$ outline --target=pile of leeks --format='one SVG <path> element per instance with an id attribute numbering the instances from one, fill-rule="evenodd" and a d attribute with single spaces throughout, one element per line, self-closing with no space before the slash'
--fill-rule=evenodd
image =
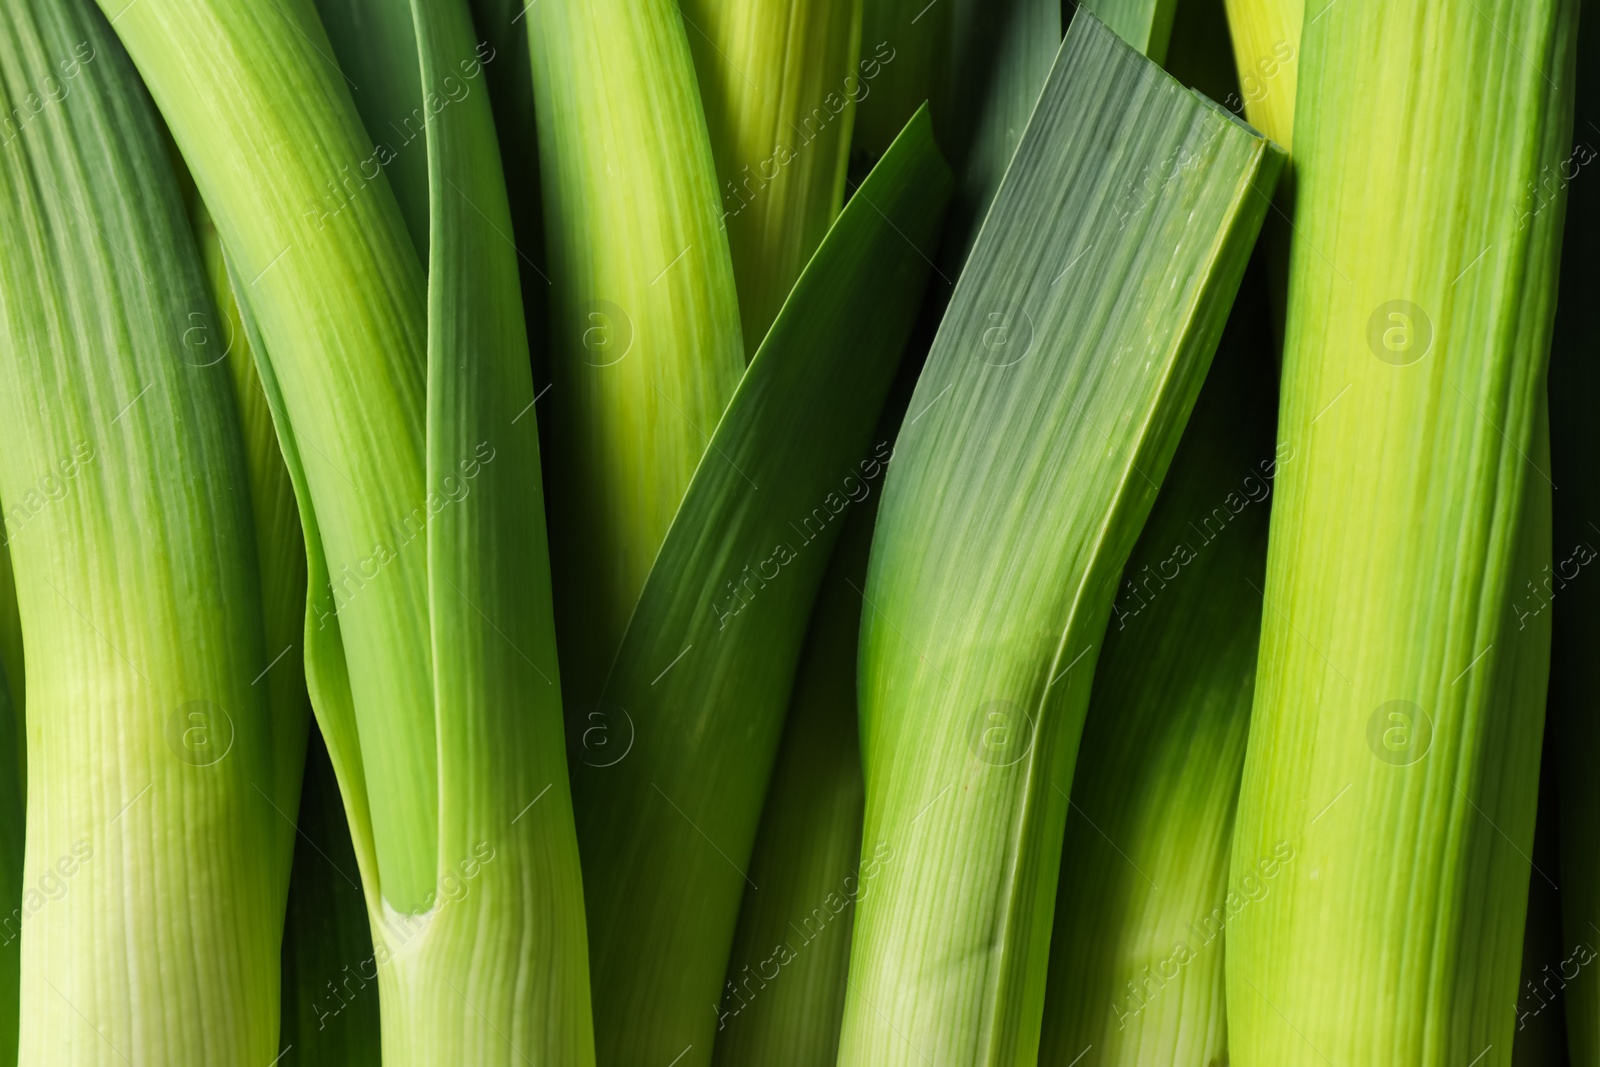
<path id="1" fill-rule="evenodd" d="M 1599 711 L 1600 505 L 1588 259 L 1600 226 L 1600 13 L 1574 0 L 522 0 L 11 0 L 0 8 L 0 782 L 0 1065 L 978 1066 L 1600 1065 Z"/>

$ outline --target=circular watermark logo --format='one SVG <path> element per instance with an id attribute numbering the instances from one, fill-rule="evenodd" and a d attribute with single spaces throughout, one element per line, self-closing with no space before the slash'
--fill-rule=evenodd
<path id="1" fill-rule="evenodd" d="M 1430 718 L 1418 704 L 1405 700 L 1391 700 L 1379 706 L 1368 720 L 1366 733 L 1369 747 L 1378 759 L 1391 765 L 1404 766 L 1416 763 L 1426 755 L 1431 745 L 1433 730 Z"/>
<path id="2" fill-rule="evenodd" d="M 232 720 L 225 710 L 210 701 L 197 700 L 187 702 L 176 709 L 168 719 L 165 730 L 165 738 L 169 748 L 179 760 L 192 766 L 202 767 L 216 764 L 228 755 L 233 745 L 235 733 Z"/>
<path id="3" fill-rule="evenodd" d="M 1433 337 L 1433 327 L 1430 319 L 1423 309 L 1411 301 L 1395 300 L 1386 302 L 1375 308 L 1368 320 L 1366 334 L 1369 348 L 1383 362 L 1396 366 L 1406 366 L 1421 360 L 1431 348 Z"/>
<path id="4" fill-rule="evenodd" d="M 618 764 L 630 753 L 637 733 L 630 715 L 619 705 L 602 700 L 591 703 L 578 718 L 575 727 L 576 759 L 587 766 L 602 769 Z"/>
<path id="5" fill-rule="evenodd" d="M 621 307 L 609 301 L 597 300 L 585 304 L 581 312 L 580 341 L 585 352 L 583 359 L 588 366 L 603 367 L 617 364 L 630 352 L 634 337 L 632 320 Z"/>
<path id="6" fill-rule="evenodd" d="M 1034 340 L 1034 328 L 1031 318 L 1025 310 L 1014 306 L 1004 312 L 992 312 L 987 316 L 981 335 L 980 357 L 988 366 L 1005 367 L 1017 364 L 1030 353 Z"/>
<path id="7" fill-rule="evenodd" d="M 970 738 L 970 751 L 980 761 L 994 767 L 1006 767 L 1016 764 L 1028 755 L 1034 742 L 1035 724 L 1031 715 L 1019 705 L 1006 700 L 993 700 L 980 706 L 975 717 Z"/>
<path id="8" fill-rule="evenodd" d="M 188 313 L 186 325 L 182 335 L 182 349 L 179 356 L 186 364 L 198 368 L 206 368 L 221 362 L 231 351 L 234 341 L 232 336 L 223 337 L 211 328 L 210 313 L 196 311 Z"/>

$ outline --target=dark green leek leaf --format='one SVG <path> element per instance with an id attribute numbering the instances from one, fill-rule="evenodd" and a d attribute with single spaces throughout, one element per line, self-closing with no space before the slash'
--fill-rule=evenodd
<path id="1" fill-rule="evenodd" d="M 1103 21 L 1128 43 L 1157 63 L 1165 64 L 1169 40 L 1172 32 L 1177 0 L 1083 0 L 1080 6 L 1091 12 Z"/>

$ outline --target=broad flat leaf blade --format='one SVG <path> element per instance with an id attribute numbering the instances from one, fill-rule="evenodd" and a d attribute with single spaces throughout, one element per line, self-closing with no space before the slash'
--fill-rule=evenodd
<path id="1" fill-rule="evenodd" d="M 871 434 L 921 295 L 950 186 L 926 113 L 919 113 L 845 209 L 803 274 L 718 427 L 665 543 L 610 674 L 599 713 L 636 734 L 625 756 L 589 752 L 573 773 L 593 955 L 596 1026 L 601 1063 L 671 1062 L 708 1064 L 719 995 L 753 839 L 812 601 L 853 485 L 859 482 Z"/>
<path id="2" fill-rule="evenodd" d="M 898 858 L 858 913 L 840 1065 L 911 1063 L 1009 1064 L 1031 1062 L 1036 1053 L 1066 797 L 1093 666 L 1115 586 L 1198 390 L 1264 212 L 1282 157 L 1267 142 L 1161 72 L 1091 16 L 1079 12 L 958 285 L 913 398 L 876 529 L 862 640 L 862 741 L 868 796 L 862 856 L 885 844 Z"/>

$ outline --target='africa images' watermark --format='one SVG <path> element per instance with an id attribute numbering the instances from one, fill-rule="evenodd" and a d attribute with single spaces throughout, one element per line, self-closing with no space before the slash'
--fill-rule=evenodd
<path id="1" fill-rule="evenodd" d="M 324 1001 L 320 994 L 311 1006 L 317 1014 L 319 1031 L 326 1028 L 327 1022 L 345 1010 L 368 985 L 376 981 L 379 967 L 389 964 L 393 954 L 388 941 L 393 940 L 395 950 L 406 944 L 436 917 L 435 904 L 441 909 L 464 900 L 470 891 L 472 882 L 496 856 L 496 849 L 485 840 L 473 847 L 473 855 L 460 861 L 438 880 L 435 891 L 427 898 L 428 911 L 415 915 L 393 916 L 384 924 L 390 939 L 377 939 L 373 954 L 353 966 L 346 964 L 342 969 L 338 985 L 331 979 L 324 983 L 329 995 Z M 339 995 L 341 990 L 349 997 L 348 1001 Z M 330 1004 L 325 1011 L 323 1003 Z"/>
<path id="2" fill-rule="evenodd" d="M 439 114 L 452 104 L 464 100 L 471 92 L 471 82 L 477 78 L 485 65 L 495 58 L 497 52 L 486 42 L 479 42 L 473 58 L 461 60 L 457 66 L 462 75 L 445 74 L 437 88 L 425 91 L 422 106 L 415 108 L 397 124 L 391 120 L 390 125 L 399 136 L 397 145 L 382 140 L 375 143 L 371 153 L 357 164 L 353 174 L 348 163 L 340 167 L 340 177 L 326 181 L 327 192 L 320 202 L 302 212 L 302 216 L 314 221 L 318 229 L 323 229 L 328 221 L 338 215 L 399 156 L 399 152 L 424 135 L 427 116 Z"/>
<path id="3" fill-rule="evenodd" d="M 1227 492 L 1222 502 L 1200 519 L 1199 526 L 1191 520 L 1190 527 L 1197 535 L 1197 541 L 1180 541 L 1165 559 L 1143 566 L 1137 575 L 1124 575 L 1123 594 L 1113 605 L 1112 612 L 1119 631 L 1126 627 L 1127 620 L 1140 614 L 1173 581 L 1179 577 L 1184 567 L 1198 558 L 1200 551 L 1216 540 L 1235 518 L 1251 505 L 1265 502 L 1270 496 L 1278 466 L 1293 459 L 1295 450 L 1289 442 L 1277 444 L 1273 458 L 1259 461 L 1260 475 L 1253 472 L 1244 475 L 1239 490 Z"/>
<path id="4" fill-rule="evenodd" d="M 61 79 L 52 74 L 46 75 L 39 87 L 23 96 L 20 102 L 22 106 L 0 112 L 0 132 L 5 133 L 0 145 L 8 144 L 21 135 L 29 124 L 53 103 L 61 103 L 69 95 L 71 87 L 68 83 L 81 72 L 82 66 L 92 61 L 97 56 L 93 46 L 85 39 L 74 47 L 73 55 L 57 62 L 56 67 L 61 73 Z"/>
<path id="5" fill-rule="evenodd" d="M 461 477 L 451 474 L 439 479 L 439 487 L 428 492 L 424 501 L 393 523 L 392 542 L 378 541 L 370 554 L 354 564 L 344 564 L 339 575 L 329 577 L 329 589 L 333 610 L 327 611 L 322 602 L 314 601 L 319 630 L 342 609 L 406 548 L 423 536 L 429 523 L 449 506 L 463 502 L 471 492 L 471 483 L 496 456 L 496 450 L 485 441 L 477 444 L 473 456 L 461 460 L 457 465 Z"/>
<path id="6" fill-rule="evenodd" d="M 783 969 L 799 957 L 800 951 L 815 941 L 853 904 L 864 898 L 868 883 L 878 875 L 880 868 L 894 860 L 894 848 L 886 842 L 879 842 L 874 848 L 872 858 L 863 863 L 857 872 L 845 876 L 836 891 L 829 891 L 821 903 L 800 919 L 800 925 L 789 924 L 797 935 L 798 948 L 788 939 L 775 946 L 767 957 L 753 967 L 748 964 L 726 982 L 722 1003 L 712 1006 L 718 1017 L 718 1031 L 724 1030 L 729 1020 L 737 1016 L 773 981 L 781 975 Z"/>
<path id="7" fill-rule="evenodd" d="M 755 164 L 754 175 L 750 163 L 743 166 L 737 180 L 729 179 L 725 183 L 723 222 L 739 214 L 778 177 L 779 173 L 819 137 L 829 124 L 842 115 L 851 102 L 858 103 L 869 95 L 869 83 L 896 57 L 896 51 L 885 40 L 876 46 L 872 57 L 859 60 L 859 75 L 853 72 L 845 77 L 841 91 L 829 91 L 821 103 L 800 119 L 800 125 L 790 124 L 799 137 L 794 148 L 786 141 L 778 141 L 769 156 Z"/>
<path id="8" fill-rule="evenodd" d="M 822 503 L 800 519 L 798 526 L 792 520 L 789 525 L 800 538 L 797 542 L 781 541 L 764 557 L 755 564 L 754 573 L 749 564 L 744 565 L 736 578 L 726 581 L 727 595 L 720 606 L 714 602 L 711 607 L 717 618 L 719 631 L 726 628 L 730 620 L 742 612 L 768 584 L 780 576 L 782 568 L 798 558 L 799 552 L 823 535 L 827 529 L 851 504 L 865 501 L 872 491 L 872 483 L 880 477 L 893 455 L 891 442 L 883 441 L 876 446 L 872 455 L 859 462 L 860 476 L 853 472 L 844 477 L 838 490 L 828 492 Z"/>

